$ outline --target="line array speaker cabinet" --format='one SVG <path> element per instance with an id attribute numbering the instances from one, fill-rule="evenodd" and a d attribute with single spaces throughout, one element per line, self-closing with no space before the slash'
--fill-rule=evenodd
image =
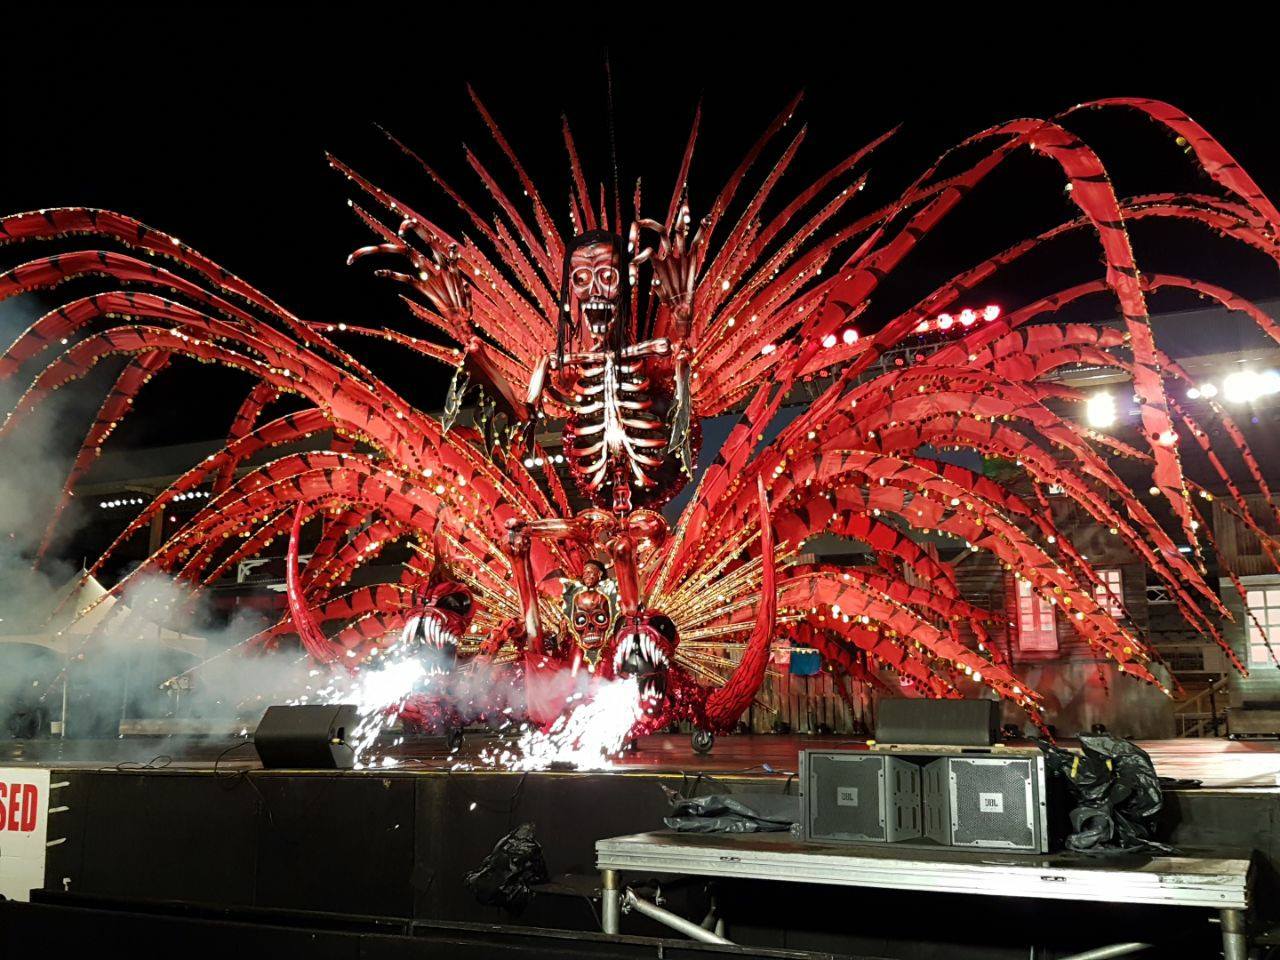
<path id="1" fill-rule="evenodd" d="M 352 769 L 354 765 L 354 749 L 346 742 L 347 732 L 354 731 L 357 721 L 357 707 L 349 704 L 318 705 L 273 705 L 266 710 L 254 734 L 254 745 L 265 769 Z"/>
<path id="2" fill-rule="evenodd" d="M 907 846 L 941 846 L 991 848 L 1046 853 L 1049 848 L 1045 767 L 1040 750 L 998 749 L 977 755 L 920 751 L 868 752 L 807 750 L 801 753 L 802 819 L 805 839 L 822 842 L 867 843 L 895 843 Z"/>
<path id="3" fill-rule="evenodd" d="M 982 699 L 961 700 L 924 698 L 896 698 L 883 700 L 878 707 L 876 734 L 877 742 L 916 745 L 990 746 L 998 740 L 1002 705 L 997 701 Z"/>
<path id="4" fill-rule="evenodd" d="M 808 760 L 805 796 L 812 796 L 812 816 L 805 818 L 806 838 L 848 841 L 896 841 L 921 837 L 921 767 L 898 757 L 865 753 L 807 751 Z"/>

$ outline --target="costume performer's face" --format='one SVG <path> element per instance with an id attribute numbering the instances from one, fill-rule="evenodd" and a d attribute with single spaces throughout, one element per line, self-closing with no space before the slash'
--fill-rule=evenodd
<path id="1" fill-rule="evenodd" d="M 599 349 L 605 342 L 620 314 L 621 266 L 615 247 L 605 241 L 582 246 L 571 253 L 569 267 L 569 291 L 571 299 L 570 307 L 582 340 L 591 345 L 591 349 Z"/>
<path id="2" fill-rule="evenodd" d="M 602 568 L 594 562 L 589 562 L 584 565 L 581 576 L 581 583 L 587 587 L 594 587 L 599 584 L 603 576 Z"/>

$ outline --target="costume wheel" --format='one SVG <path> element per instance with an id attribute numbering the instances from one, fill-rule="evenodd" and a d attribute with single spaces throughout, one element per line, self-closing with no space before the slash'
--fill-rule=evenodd
<path id="1" fill-rule="evenodd" d="M 712 750 L 715 738 L 712 732 L 704 730 L 695 730 L 691 738 L 691 745 L 695 753 L 702 755 L 709 754 Z"/>

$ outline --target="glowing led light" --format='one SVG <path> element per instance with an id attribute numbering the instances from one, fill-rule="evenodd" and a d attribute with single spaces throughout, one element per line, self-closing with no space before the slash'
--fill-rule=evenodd
<path id="1" fill-rule="evenodd" d="M 959 320 L 962 326 L 969 327 L 977 320 L 977 315 L 975 311 L 966 307 L 959 315 Z"/>
<path id="2" fill-rule="evenodd" d="M 1215 397 L 1218 393 L 1218 388 L 1212 382 L 1208 382 L 1201 385 L 1199 389 L 1202 397 L 1209 399 Z"/>
<path id="3" fill-rule="evenodd" d="M 773 354 L 777 348 L 775 344 L 770 343 L 765 345 L 761 349 L 761 355 L 766 356 Z"/>
<path id="4" fill-rule="evenodd" d="M 851 345 L 858 340 L 858 335 L 856 330 L 851 328 L 845 330 L 842 335 L 843 342 L 847 345 Z"/>
<path id="5" fill-rule="evenodd" d="M 1234 403 L 1246 403 L 1280 392 L 1280 372 L 1273 370 L 1262 372 L 1247 370 L 1240 370 L 1229 375 L 1223 380 L 1222 391 L 1225 400 Z"/>
<path id="6" fill-rule="evenodd" d="M 1000 316 L 1002 311 L 1000 305 L 990 304 L 985 307 L 983 311 L 983 319 L 989 322 L 996 320 Z"/>
<path id="7" fill-rule="evenodd" d="M 1195 400 L 1201 398 L 1201 390 L 1197 388 L 1193 387 L 1186 390 L 1186 396 L 1188 399 Z"/>
<path id="8" fill-rule="evenodd" d="M 828 334 L 823 338 L 822 342 L 823 348 L 830 348 L 836 346 L 837 338 L 835 334 Z"/>
<path id="9" fill-rule="evenodd" d="M 954 318 L 949 314 L 938 314 L 937 323 L 939 329 L 945 330 L 950 328 L 954 322 Z"/>
<path id="10" fill-rule="evenodd" d="M 1089 425 L 1096 428 L 1103 428 L 1108 427 L 1115 423 L 1117 417 L 1114 399 L 1111 394 L 1105 391 L 1099 391 L 1088 398 L 1086 402 L 1086 418 Z"/>

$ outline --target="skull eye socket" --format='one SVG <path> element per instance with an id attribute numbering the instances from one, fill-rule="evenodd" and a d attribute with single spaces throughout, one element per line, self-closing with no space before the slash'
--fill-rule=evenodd
<path id="1" fill-rule="evenodd" d="M 601 612 L 603 613 L 597 613 L 594 618 L 596 623 L 602 625 L 606 624 L 608 621 L 608 614 Z"/>
<path id="2" fill-rule="evenodd" d="M 456 592 L 447 595 L 438 601 L 437 606 L 445 610 L 461 615 L 465 615 L 471 608 L 471 598 L 466 592 Z"/>
<path id="3" fill-rule="evenodd" d="M 596 280 L 603 286 L 607 288 L 613 287 L 618 283 L 619 277 L 619 273 L 618 269 L 612 266 L 604 266 L 598 268 L 596 272 Z"/>
<path id="4" fill-rule="evenodd" d="M 588 268 L 577 268 L 572 275 L 572 282 L 576 288 L 586 288 L 590 286 L 592 279 L 592 271 Z"/>
<path id="5" fill-rule="evenodd" d="M 586 618 L 585 614 L 577 614 L 575 617 L 575 623 L 580 626 L 586 623 Z"/>
<path id="6" fill-rule="evenodd" d="M 674 623 L 670 618 L 662 614 L 658 614 L 653 617 L 650 622 L 650 626 L 666 641 L 668 645 L 674 646 L 676 642 L 678 634 Z"/>

